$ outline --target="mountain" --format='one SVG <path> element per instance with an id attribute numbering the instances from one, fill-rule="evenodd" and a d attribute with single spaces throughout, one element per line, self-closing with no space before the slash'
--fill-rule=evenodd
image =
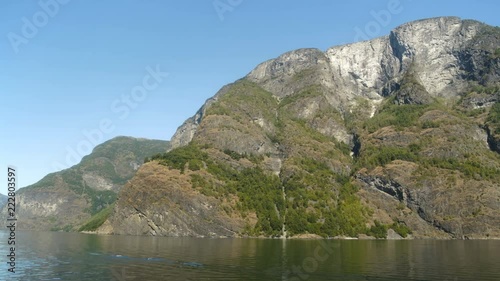
<path id="1" fill-rule="evenodd" d="M 0 208 L 3 208 L 6 204 L 8 200 L 8 197 L 6 195 L 0 194 Z"/>
<path id="2" fill-rule="evenodd" d="M 385 36 L 367 41 L 333 47 L 325 51 L 314 49 L 299 49 L 262 63 L 240 80 L 225 86 L 202 106 L 198 112 L 181 125 L 171 140 L 173 150 L 153 156 L 120 191 L 118 199 L 98 233 L 175 236 L 297 236 L 311 234 L 327 237 L 346 236 L 405 237 L 409 234 L 417 238 L 500 238 L 500 28 L 454 17 L 443 17 L 416 21 L 399 26 Z"/>
<path id="3" fill-rule="evenodd" d="M 167 151 L 170 146 L 168 141 L 141 139 L 126 137 L 117 137 L 97 146 L 93 149 L 92 153 L 82 158 L 80 163 L 70 168 L 57 172 L 49 174 L 35 184 L 22 188 L 16 193 L 16 208 L 19 228 L 24 229 L 49 230 L 77 230 L 93 216 L 113 204 L 116 199 L 117 194 L 126 182 L 133 177 L 137 170 L 143 163 L 145 157 Z M 5 206 L 2 211 L 2 216 L 6 214 Z"/>

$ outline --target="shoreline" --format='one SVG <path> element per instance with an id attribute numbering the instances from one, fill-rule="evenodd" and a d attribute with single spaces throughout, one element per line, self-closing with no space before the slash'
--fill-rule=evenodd
<path id="1" fill-rule="evenodd" d="M 109 233 L 100 233 L 96 231 L 83 231 L 79 232 L 72 232 L 75 233 L 108 236 L 126 236 L 149 237 L 158 237 L 181 238 L 217 239 L 252 239 L 285 240 L 353 240 L 364 241 L 368 240 L 381 241 L 401 241 L 424 240 L 447 241 L 495 241 L 500 240 L 500 237 L 478 238 L 470 238 L 466 239 L 452 238 L 424 237 L 415 237 L 411 235 L 405 238 L 379 238 L 363 235 L 359 237 L 338 236 L 334 237 L 323 237 L 313 234 L 302 234 L 290 237 L 275 237 L 253 236 L 164 236 L 142 235 L 115 234 Z"/>
<path id="2" fill-rule="evenodd" d="M 461 239 L 457 238 L 447 238 L 414 236 L 410 235 L 408 237 L 400 239 L 389 239 L 387 238 L 379 239 L 367 236 L 357 237 L 345 237 L 341 236 L 333 237 L 322 237 L 318 235 L 305 234 L 289 237 L 274 237 L 252 236 L 164 236 L 142 235 L 119 234 L 107 233 L 100 233 L 96 231 L 72 231 L 70 232 L 60 231 L 40 230 L 30 229 L 19 229 L 20 232 L 42 232 L 65 233 L 87 234 L 91 235 L 112 236 L 125 236 L 148 237 L 160 237 L 183 238 L 190 238 L 229 239 L 233 238 L 244 239 L 258 239 L 281 240 L 361 240 L 398 240 L 402 241 L 409 240 L 428 240 L 443 241 L 447 240 L 466 241 L 468 240 L 473 241 L 495 241 L 500 240 L 500 237 L 476 238 Z"/>

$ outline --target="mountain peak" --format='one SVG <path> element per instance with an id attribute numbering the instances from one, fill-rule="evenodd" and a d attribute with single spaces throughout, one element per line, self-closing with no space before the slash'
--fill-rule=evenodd
<path id="1" fill-rule="evenodd" d="M 330 48 L 324 52 L 318 49 L 306 48 L 287 52 L 274 59 L 262 62 L 243 79 L 256 83 L 279 99 L 299 93 L 305 88 L 315 84 L 321 86 L 330 105 L 340 112 L 348 112 L 352 106 L 357 106 L 357 98 L 368 99 L 374 111 L 382 99 L 397 90 L 400 86 L 402 79 L 410 73 L 430 97 L 457 97 L 469 83 L 468 73 L 477 73 L 466 54 L 469 46 L 478 33 L 489 26 L 473 20 L 463 20 L 457 17 L 439 17 L 414 21 L 403 24 L 393 30 L 387 35 L 369 40 Z M 174 147 L 185 145 L 193 138 L 198 127 L 198 123 L 191 119 L 183 124 L 172 138 Z M 210 107 L 213 98 L 197 114 L 197 120 L 201 120 L 204 110 Z"/>

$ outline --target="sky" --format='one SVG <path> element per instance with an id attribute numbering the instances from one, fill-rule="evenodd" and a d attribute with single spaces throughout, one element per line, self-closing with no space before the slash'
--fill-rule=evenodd
<path id="1" fill-rule="evenodd" d="M 260 63 L 290 50 L 313 47 L 325 50 L 330 47 L 385 35 L 400 24 L 418 19 L 442 16 L 457 16 L 500 26 L 500 0 L 465 1 L 387 0 L 344 1 L 314 0 L 309 1 L 287 0 L 266 1 L 262 0 L 110 0 L 106 1 L 88 0 L 0 0 L 0 120 L 2 136 L 0 140 L 0 193 L 7 194 L 7 166 L 16 166 L 18 174 L 18 188 L 33 184 L 47 174 L 76 164 L 98 144 L 117 136 L 128 136 L 169 140 L 179 125 L 195 113 L 205 100 L 212 96 L 223 86 L 244 76 Z"/>

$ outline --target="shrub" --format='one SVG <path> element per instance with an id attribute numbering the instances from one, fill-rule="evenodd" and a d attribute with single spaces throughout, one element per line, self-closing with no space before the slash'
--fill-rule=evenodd
<path id="1" fill-rule="evenodd" d="M 231 158 L 235 160 L 238 160 L 245 157 L 241 154 L 231 150 L 227 149 L 225 149 L 224 152 L 226 154 L 231 157 Z"/>
<path id="2" fill-rule="evenodd" d="M 430 109 L 430 105 L 396 105 L 391 103 L 389 100 L 386 105 L 382 107 L 381 111 L 372 118 L 366 121 L 363 126 L 370 134 L 381 128 L 389 126 L 394 126 L 397 130 L 401 130 L 402 128 L 409 127 L 416 125 L 420 116 L 428 110 Z"/>
<path id="3" fill-rule="evenodd" d="M 500 134 L 500 103 L 498 102 L 491 107 L 491 108 L 488 114 L 487 121 L 490 124 L 495 128 L 494 133 L 496 134 Z"/>
<path id="4" fill-rule="evenodd" d="M 413 233 L 412 232 L 405 224 L 401 223 L 394 222 L 390 227 L 392 229 L 397 233 L 404 238 L 406 238 L 408 235 L 409 234 Z"/>
<path id="5" fill-rule="evenodd" d="M 420 158 L 418 154 L 420 147 L 418 144 L 410 144 L 409 148 L 383 146 L 381 147 L 369 147 L 365 149 L 361 152 L 361 157 L 357 159 L 356 167 L 361 168 L 359 167 L 373 168 L 377 166 L 383 166 L 395 160 L 399 160 L 410 161 L 414 162 L 419 161 Z"/>
<path id="6" fill-rule="evenodd" d="M 495 49 L 494 56 L 496 58 L 500 58 L 500 48 L 496 48 L 498 49 Z"/>
<path id="7" fill-rule="evenodd" d="M 190 163 L 189 168 L 200 169 L 202 161 L 208 159 L 208 155 L 199 148 L 196 144 L 190 143 L 189 145 L 175 149 L 167 153 L 159 154 L 152 156 L 150 160 L 159 160 L 161 164 L 169 166 L 169 168 L 179 170 L 183 173 L 187 163 Z"/>
<path id="8" fill-rule="evenodd" d="M 370 228 L 367 232 L 366 234 L 377 238 L 382 239 L 387 237 L 387 226 L 382 224 L 378 221 L 376 219 L 375 224 L 375 225 Z"/>

